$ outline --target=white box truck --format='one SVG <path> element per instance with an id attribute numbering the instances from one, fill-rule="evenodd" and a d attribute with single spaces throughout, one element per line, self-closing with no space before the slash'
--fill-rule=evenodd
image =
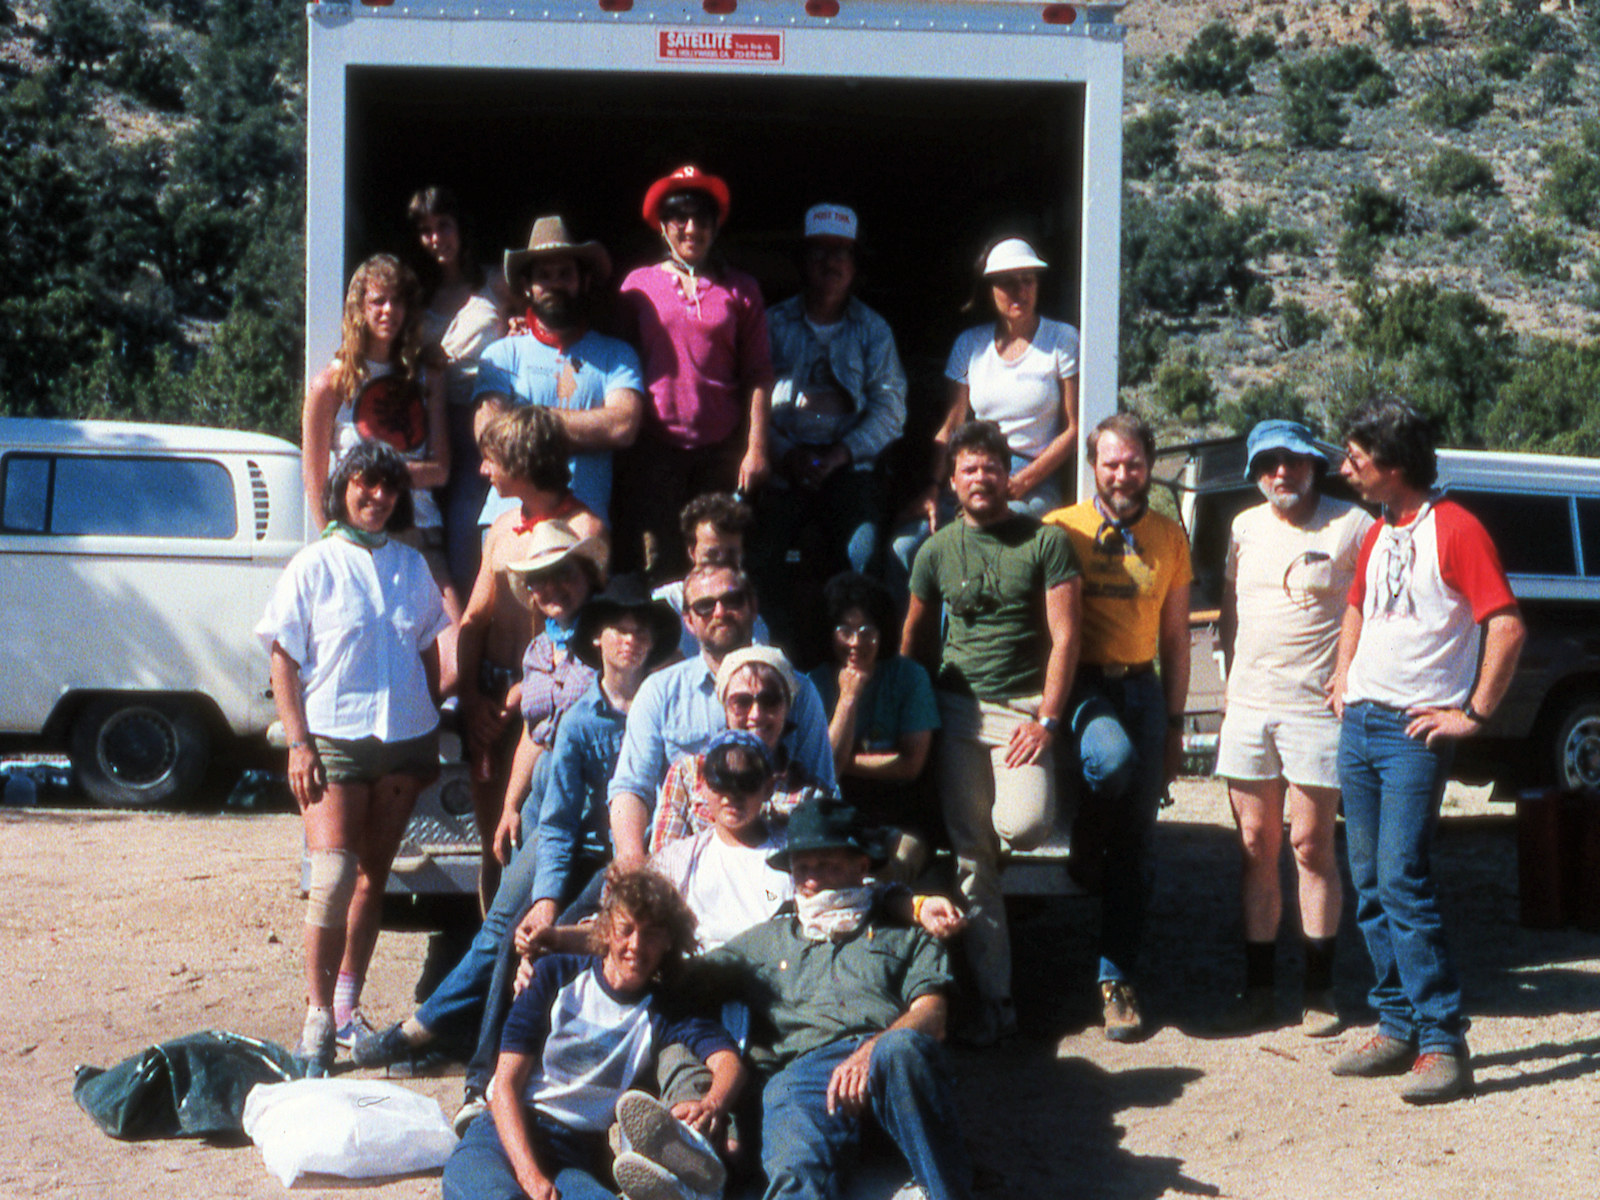
<path id="1" fill-rule="evenodd" d="M 621 270 L 656 257 L 658 236 L 640 220 L 639 204 L 649 182 L 689 161 L 728 180 L 733 204 L 723 240 L 735 262 L 758 277 L 771 304 L 797 289 L 791 252 L 805 208 L 823 199 L 855 206 L 863 232 L 862 294 L 894 327 L 911 382 L 911 427 L 927 430 L 943 415 L 942 366 L 956 332 L 980 318 L 960 310 L 972 287 L 972 262 L 986 238 L 1005 229 L 1026 232 L 1053 266 L 1044 283 L 1041 307 L 1082 331 L 1080 433 L 1116 409 L 1124 32 L 1114 19 L 1124 3 L 1063 4 L 996 0 L 908 3 L 859 0 L 429 0 L 424 4 L 323 1 L 309 5 L 306 371 L 319 371 L 337 347 L 345 281 L 365 255 L 408 245 L 405 200 L 421 185 L 451 186 L 473 219 L 486 260 L 524 240 L 535 215 L 560 212 L 579 236 L 604 241 Z M 471 856 L 444 853 L 466 812 L 430 814 L 433 832 L 404 851 L 398 885 L 430 890 L 465 870 Z M 1089 481 L 1081 451 L 1077 460 L 1079 494 Z"/>

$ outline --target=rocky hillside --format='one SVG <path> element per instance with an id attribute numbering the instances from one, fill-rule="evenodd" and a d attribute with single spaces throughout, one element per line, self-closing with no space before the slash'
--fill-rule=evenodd
<path id="1" fill-rule="evenodd" d="M 1593 347 L 1600 301 L 1600 126 L 1584 126 L 1600 108 L 1600 12 L 1569 5 L 1439 3 L 1431 10 L 1392 4 L 1185 4 L 1138 0 L 1128 8 L 1128 227 L 1136 272 L 1154 277 L 1125 310 L 1124 378 L 1131 400 L 1177 431 L 1213 432 L 1287 406 L 1326 421 L 1375 382 L 1422 393 L 1455 441 L 1600 451 L 1587 409 L 1600 409 L 1600 353 Z M 1219 280 L 1191 298 L 1160 276 L 1162 267 Z M 1543 417 L 1519 411 L 1539 406 L 1551 373 L 1573 393 Z M 1187 245 L 1161 233 L 1185 222 L 1194 229 Z M 1142 256 L 1137 245 L 1147 221 L 1157 228 Z M 1214 197 L 1220 215 L 1196 215 Z"/>

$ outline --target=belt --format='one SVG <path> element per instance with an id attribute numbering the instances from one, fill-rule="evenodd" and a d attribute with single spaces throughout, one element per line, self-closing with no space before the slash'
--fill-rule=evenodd
<path id="1" fill-rule="evenodd" d="M 1079 670 L 1109 681 L 1115 681 L 1152 672 L 1155 664 L 1152 660 L 1133 664 L 1095 664 L 1083 663 L 1079 665 Z"/>

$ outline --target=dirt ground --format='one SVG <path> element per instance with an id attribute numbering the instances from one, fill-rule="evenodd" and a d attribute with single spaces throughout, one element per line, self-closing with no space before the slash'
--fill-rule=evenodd
<path id="1" fill-rule="evenodd" d="M 1573 931 L 1531 932 L 1517 926 L 1515 828 L 1510 809 L 1465 792 L 1451 800 L 1437 862 L 1472 1013 L 1479 1096 L 1441 1109 L 1410 1110 L 1396 1098 L 1396 1082 L 1333 1080 L 1329 1062 L 1359 1031 L 1318 1043 L 1290 1028 L 1240 1040 L 1209 1040 L 1198 1034 L 1237 981 L 1236 862 L 1220 784 L 1185 782 L 1160 826 L 1160 880 L 1145 993 L 1159 1031 L 1143 1045 L 1113 1046 L 1100 1036 L 1091 954 L 1098 902 L 1084 899 L 1026 902 L 1014 914 L 1023 1038 L 996 1051 L 955 1053 L 982 1200 L 1070 1197 L 1141 1200 L 1170 1196 L 1448 1200 L 1507 1196 L 1600 1196 L 1595 1164 L 1600 1143 L 1600 937 Z M 250 1146 L 185 1141 L 117 1143 L 100 1134 L 69 1097 L 75 1063 L 109 1065 L 153 1042 L 210 1027 L 291 1042 L 299 1026 L 300 905 L 293 889 L 299 823 L 289 815 L 158 816 L 75 810 L 0 810 L 5 968 L 0 985 L 0 1197 L 273 1197 L 284 1192 Z M 385 932 L 366 1001 L 378 1021 L 405 1012 L 427 947 L 425 933 Z M 437 1196 L 436 1176 L 367 1183 L 318 1182 L 295 1189 L 301 1195 Z M 1340 958 L 1339 999 L 1359 1015 L 1367 963 L 1352 930 Z M 459 1096 L 459 1071 L 407 1084 L 438 1098 L 450 1115 Z M 1288 983 L 1280 995 L 1287 1017 L 1297 1000 Z"/>

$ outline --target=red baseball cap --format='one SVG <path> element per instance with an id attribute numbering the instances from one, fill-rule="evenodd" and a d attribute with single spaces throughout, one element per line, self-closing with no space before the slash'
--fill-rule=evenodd
<path id="1" fill-rule="evenodd" d="M 655 181 L 647 191 L 642 208 L 643 219 L 653 227 L 660 224 L 659 209 L 662 201 L 672 193 L 686 191 L 700 191 L 709 195 L 717 205 L 719 225 L 726 221 L 730 208 L 729 188 L 721 178 L 703 172 L 693 165 L 685 165 L 669 175 Z"/>

